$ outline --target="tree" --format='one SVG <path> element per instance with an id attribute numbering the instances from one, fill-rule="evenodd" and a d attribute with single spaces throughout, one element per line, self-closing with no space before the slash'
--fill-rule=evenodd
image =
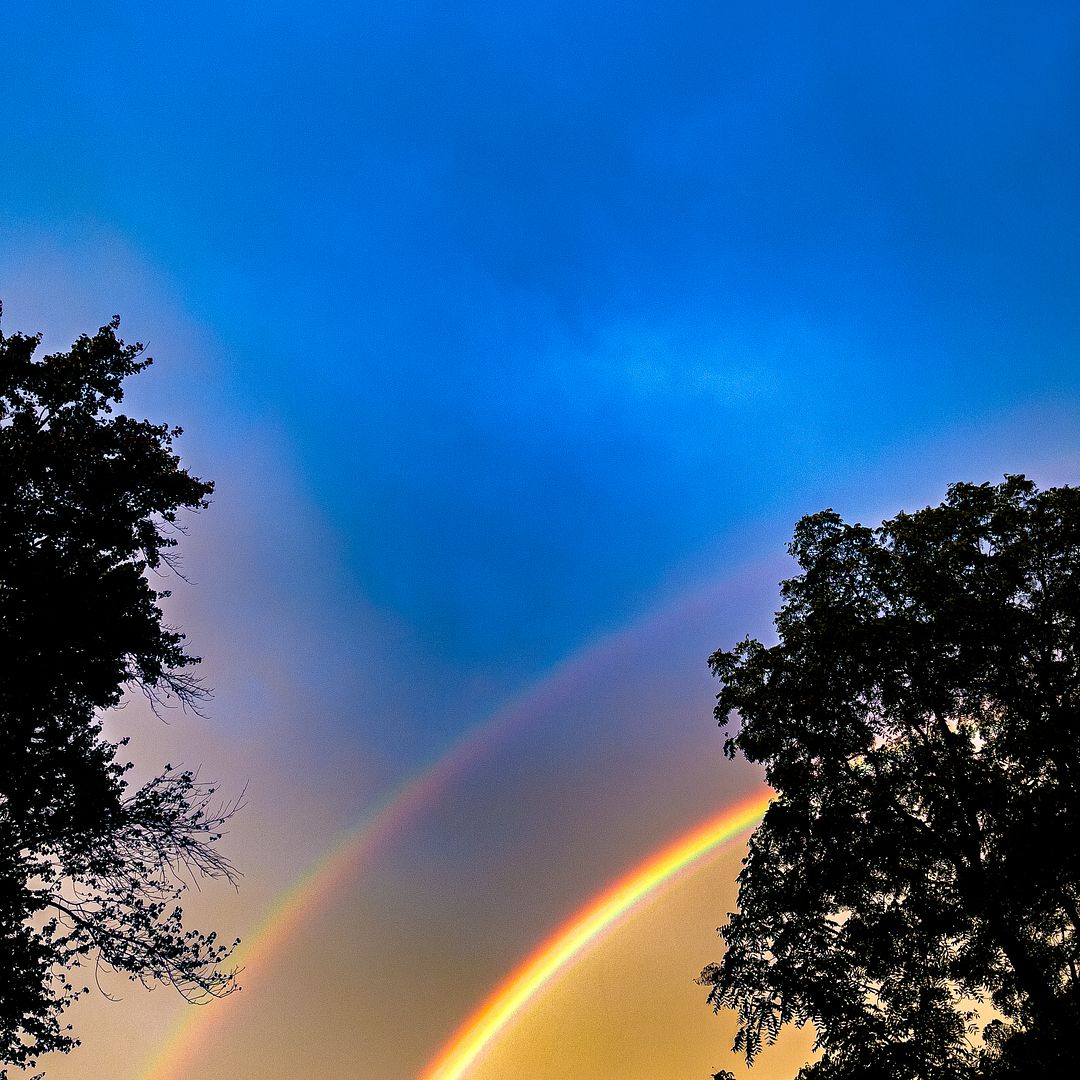
<path id="1" fill-rule="evenodd" d="M 762 764 L 776 796 L 752 838 L 739 880 L 738 910 L 721 929 L 727 953 L 702 973 L 713 1007 L 738 1011 L 736 1047 L 749 1061 L 788 1024 L 814 1023 L 822 1058 L 799 1074 L 809 1080 L 872 1076 L 910 1078 L 1038 1075 L 1060 1070 L 1080 1029 L 1080 632 L 1080 489 L 1062 487 L 1041 491 L 1020 475 L 996 485 L 953 484 L 943 505 L 897 516 L 875 529 L 845 523 L 831 509 L 800 520 L 789 548 L 803 572 L 783 584 L 775 646 L 748 639 L 709 661 L 721 684 L 715 715 L 722 726 L 739 717 L 724 751 Z"/>
<path id="2" fill-rule="evenodd" d="M 114 970 L 148 984 L 169 983 L 193 1000 L 230 993 L 236 974 L 222 967 L 232 948 L 219 944 L 214 934 L 184 929 L 180 897 L 193 874 L 234 879 L 231 863 L 213 846 L 235 805 L 216 806 L 214 790 L 188 771 L 171 767 L 135 791 L 124 777 L 132 767 L 118 756 L 127 739 L 115 743 L 102 735 L 102 712 L 120 704 L 125 691 L 138 687 L 155 705 L 195 706 L 204 694 L 180 632 L 165 625 L 159 602 L 169 594 L 152 586 L 150 576 L 173 567 L 181 512 L 205 507 L 213 486 L 182 469 L 172 443 L 181 430 L 112 413 L 125 379 L 150 365 L 142 346 L 123 343 L 116 319 L 92 336 L 81 336 L 69 351 L 34 359 L 40 336 L 0 335 L 0 733 L 5 751 L 0 759 L 0 1063 L 32 1068 L 41 1052 L 69 1050 L 78 1043 L 60 1014 L 86 990 L 79 967 Z"/>

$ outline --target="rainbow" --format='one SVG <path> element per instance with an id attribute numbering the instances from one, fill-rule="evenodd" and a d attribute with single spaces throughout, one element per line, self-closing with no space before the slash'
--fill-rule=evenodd
<path id="1" fill-rule="evenodd" d="M 709 582 L 670 605 L 579 650 L 484 723 L 475 728 L 426 769 L 395 788 L 356 824 L 338 835 L 325 852 L 264 915 L 235 957 L 249 982 L 255 979 L 289 938 L 324 905 L 339 887 L 359 874 L 414 819 L 435 801 L 438 794 L 513 732 L 568 698 L 603 666 L 646 641 L 651 634 L 712 609 L 731 578 Z M 142 1080 L 181 1080 L 191 1073 L 190 1064 L 228 1014 L 227 1008 L 190 1008 L 141 1072 Z M 757 567 L 746 567 L 737 577 L 748 577 Z"/>
<path id="2" fill-rule="evenodd" d="M 704 822 L 654 855 L 603 892 L 540 945 L 481 1005 L 421 1075 L 421 1080 L 459 1080 L 533 997 L 569 964 L 640 903 L 655 896 L 681 873 L 717 848 L 753 827 L 765 812 L 772 793 L 748 799 Z"/>

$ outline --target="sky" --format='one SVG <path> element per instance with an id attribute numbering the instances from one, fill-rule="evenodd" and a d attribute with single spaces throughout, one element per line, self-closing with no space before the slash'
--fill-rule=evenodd
<path id="1" fill-rule="evenodd" d="M 205 715 L 155 720 L 134 704 L 109 720 L 148 776 L 166 760 L 185 760 L 248 799 L 224 843 L 244 875 L 238 892 L 209 885 L 188 905 L 193 917 L 254 944 L 293 899 L 289 925 L 247 961 L 243 992 L 193 1019 L 168 990 L 147 994 L 114 976 L 73 1014 L 85 1045 L 49 1065 L 49 1077 L 168 1080 L 167 1067 L 231 1078 L 417 1080 L 470 1014 L 538 947 L 606 888 L 706 819 L 761 789 L 753 769 L 723 759 L 706 657 L 747 634 L 768 637 L 793 522 L 826 506 L 866 523 L 942 500 L 947 483 L 1025 472 L 1044 485 L 1077 482 L 1080 463 L 1080 12 L 1070 3 L 429 3 L 30 4 L 5 4 L 0 183 L 0 286 L 5 331 L 42 331 L 51 350 L 121 314 L 124 337 L 148 342 L 156 365 L 128 388 L 130 411 L 183 425 L 183 461 L 218 484 L 212 508 L 191 520 L 169 618 L 185 628 L 215 696 Z M 694 975 L 720 952 L 715 930 L 734 903 L 740 840 L 721 846 L 616 924 L 536 996 L 475 1066 L 469 1078 L 684 1080 L 732 1066 L 730 1022 L 710 1015 Z M 790 1076 L 807 1047 L 798 1037 L 752 1071 L 766 1080 Z"/>

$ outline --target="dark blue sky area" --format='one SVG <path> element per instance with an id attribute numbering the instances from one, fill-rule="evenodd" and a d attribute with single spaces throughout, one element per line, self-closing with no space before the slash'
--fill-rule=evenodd
<path id="1" fill-rule="evenodd" d="M 779 544 L 797 514 L 871 491 L 883 511 L 898 508 L 947 443 L 980 481 L 1025 463 L 992 450 L 1003 439 L 1075 458 L 1080 267 L 1079 12 L 1074 4 L 326 4 L 318 11 L 266 3 L 7 7 L 3 86 L 5 141 L 0 220 L 12 245 L 45 235 L 89 253 L 104 236 L 138 254 L 220 347 L 218 414 L 281 431 L 305 486 L 337 533 L 358 592 L 410 628 L 432 655 L 469 669 L 542 666 L 653 605 L 671 581 L 724 570 L 765 533 Z M 15 304 L 19 281 L 1 284 Z"/>

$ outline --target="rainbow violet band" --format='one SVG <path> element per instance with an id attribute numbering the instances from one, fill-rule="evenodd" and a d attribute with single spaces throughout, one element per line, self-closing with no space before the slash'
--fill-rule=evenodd
<path id="1" fill-rule="evenodd" d="M 771 792 L 744 800 L 713 817 L 653 855 L 590 902 L 535 950 L 486 1000 L 423 1072 L 420 1080 L 460 1080 L 520 1012 L 551 981 L 634 908 L 657 895 L 683 871 L 757 825 L 771 800 Z"/>

